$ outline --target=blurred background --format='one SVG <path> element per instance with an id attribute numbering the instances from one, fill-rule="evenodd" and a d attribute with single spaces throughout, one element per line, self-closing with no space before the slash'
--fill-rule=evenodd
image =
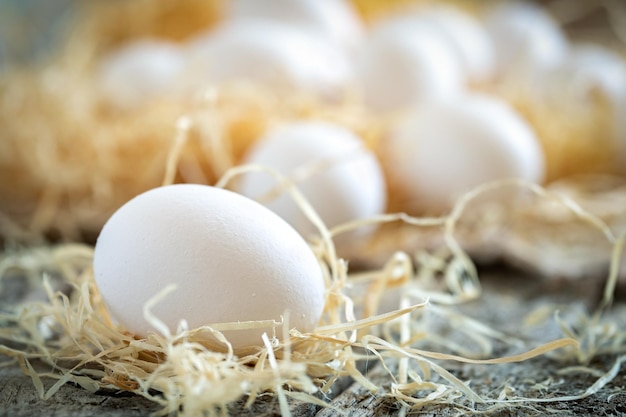
<path id="1" fill-rule="evenodd" d="M 0 69 L 5 71 L 9 65 L 21 64 L 40 61 L 50 54 L 51 46 L 61 41 L 68 25 L 76 15 L 76 0 L 0 0 Z"/>
<path id="2" fill-rule="evenodd" d="M 5 70 L 10 65 L 37 62 L 50 55 L 50 46 L 63 40 L 69 26 L 78 15 L 78 7 L 88 7 L 99 0 L 0 0 L 0 70 Z M 603 43 L 609 46 L 622 45 L 626 42 L 626 24 L 618 24 L 626 21 L 626 3 L 622 0 L 587 0 L 581 1 L 561 0 L 534 1 L 543 5 L 564 27 L 573 40 L 583 40 Z M 373 9 L 381 5 L 414 3 L 421 1 L 401 0 L 352 0 L 362 9 Z M 497 0 L 460 0 L 451 3 L 467 3 L 472 4 L 497 3 Z M 109 0 L 108 2 L 128 2 L 137 0 Z M 450 1 L 440 0 L 429 3 L 450 3 Z"/>
<path id="3" fill-rule="evenodd" d="M 204 107 L 158 99 L 131 112 L 121 111 L 101 100 L 95 69 L 101 57 L 126 41 L 150 36 L 182 43 L 215 22 L 228 0 L 0 0 L 0 244 L 3 234 L 25 242 L 42 233 L 51 241 L 93 240 L 110 214 L 131 197 L 161 183 L 166 159 L 175 133 L 175 120 L 182 114 L 204 111 Z M 512 91 L 494 83 L 483 88 L 512 102 L 541 135 L 554 180 L 567 175 L 596 171 L 614 153 L 608 137 L 602 143 L 597 140 L 610 130 L 604 108 L 591 100 L 576 107 L 560 96 L 546 104 L 540 90 L 521 89 Z M 382 131 L 375 117 L 363 117 L 365 110 L 333 106 L 275 106 L 271 98 L 254 96 L 242 110 L 240 93 L 232 92 L 234 99 L 221 102 L 220 116 L 224 116 L 227 148 L 233 162 L 241 160 L 243 153 L 274 121 L 295 116 L 333 118 L 360 133 L 371 147 L 381 142 Z M 614 48 L 623 55 L 626 43 L 626 0 L 546 0 L 538 2 L 556 21 L 572 42 L 590 42 Z M 213 131 L 198 124 L 183 152 L 176 180 L 211 183 L 221 176 L 225 164 L 215 159 Z M 382 14 L 413 4 L 456 4 L 475 11 L 510 0 L 350 0 L 369 24 Z M 626 224 L 624 213 L 608 198 L 599 202 L 611 208 L 605 212 Z M 532 220 L 547 230 L 538 220 L 548 218 L 540 211 Z M 37 66 L 36 71 L 20 71 L 22 66 Z M 590 200 L 597 204 L 597 194 L 589 191 Z M 396 243 L 396 229 L 389 234 Z M 51 62 L 61 64 L 44 67 Z"/>

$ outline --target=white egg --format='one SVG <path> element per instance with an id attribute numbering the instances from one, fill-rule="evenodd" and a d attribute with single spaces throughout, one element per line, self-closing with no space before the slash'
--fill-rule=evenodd
<path id="1" fill-rule="evenodd" d="M 385 144 L 385 160 L 390 176 L 402 187 L 414 206 L 424 210 L 437 211 L 449 209 L 457 197 L 477 186 L 490 181 L 507 178 L 518 178 L 534 182 L 542 181 L 544 173 L 544 158 L 539 141 L 527 123 L 506 103 L 496 98 L 477 94 L 469 94 L 459 98 L 420 107 L 412 113 L 393 131 Z"/>
<path id="2" fill-rule="evenodd" d="M 375 155 L 367 149 L 361 139 L 351 131 L 342 126 L 320 121 L 302 121 L 289 124 L 271 131 L 261 138 L 245 158 L 245 163 L 268 166 L 293 179 L 296 185 L 318 213 L 327 226 L 332 227 L 353 220 L 373 216 L 384 212 L 386 204 L 386 187 L 381 167 Z M 288 192 L 283 192 L 264 204 L 291 224 L 305 237 L 313 236 L 317 231 L 292 199 Z M 275 189 L 278 184 L 276 180 L 268 174 L 255 172 L 244 176 L 237 189 L 241 193 L 252 198 L 262 198 L 271 190 Z M 340 244 L 348 240 L 349 234 L 344 240 L 338 239 Z M 310 170 L 306 176 L 298 177 Z"/>
<path id="3" fill-rule="evenodd" d="M 421 9 L 414 18 L 432 24 L 434 30 L 448 42 L 465 72 L 470 80 L 480 82 L 489 79 L 495 71 L 495 55 L 492 42 L 484 26 L 474 17 L 458 8 L 439 5 L 440 6 Z"/>
<path id="4" fill-rule="evenodd" d="M 579 97 L 587 96 L 594 90 L 600 92 L 613 105 L 617 105 L 621 98 L 626 96 L 626 61 L 621 56 L 605 47 L 598 45 L 585 44 L 575 46 L 563 64 L 558 68 L 550 79 L 558 83 L 564 83 L 563 87 L 575 91 Z"/>
<path id="5" fill-rule="evenodd" d="M 259 18 L 297 25 L 301 28 L 306 28 L 319 31 L 329 37 L 331 41 L 349 50 L 354 50 L 361 43 L 365 30 L 359 16 L 350 2 L 345 0 L 233 0 L 229 5 L 227 17 L 231 19 L 244 18 Z"/>
<path id="6" fill-rule="evenodd" d="M 247 81 L 261 84 L 281 92 L 299 90 L 317 94 L 323 97 L 336 97 L 353 81 L 353 68 L 344 52 L 323 38 L 309 31 L 301 30 L 294 26 L 267 21 L 239 19 L 233 22 L 229 22 L 195 39 L 190 46 L 193 63 L 198 67 L 195 71 L 203 81 L 219 85 L 235 81 Z"/>
<path id="7" fill-rule="evenodd" d="M 569 55 L 561 65 L 550 71 L 544 72 L 535 82 L 537 89 L 553 100 L 576 104 L 580 104 L 582 109 L 600 105 L 596 98 L 605 101 L 606 107 L 601 107 L 610 118 L 608 122 L 615 126 L 614 134 L 617 163 L 617 167 L 626 174 L 626 111 L 626 60 L 616 52 L 600 45 L 588 44 L 581 44 L 573 46 Z"/>
<path id="8" fill-rule="evenodd" d="M 448 43 L 433 29 L 432 25 L 406 18 L 396 18 L 382 23 L 372 31 L 372 35 L 365 44 L 358 62 L 358 74 L 365 101 L 372 108 L 379 111 L 392 111 L 401 110 L 429 100 L 454 96 L 460 93 L 464 87 L 465 77 L 454 53 Z"/>
<path id="9" fill-rule="evenodd" d="M 163 95 L 173 89 L 186 64 L 185 55 L 178 45 L 163 41 L 151 39 L 144 39 L 125 44 L 105 56 L 100 63 L 97 73 L 100 87 L 107 100 L 122 108 L 133 108 L 139 106 L 152 99 Z"/>
<path id="10" fill-rule="evenodd" d="M 528 2 L 503 2 L 491 9 L 486 17 L 486 27 L 491 36 L 495 49 L 497 64 L 497 71 L 500 77 L 525 75 L 531 72 L 552 68 L 561 63 L 568 53 L 569 43 L 564 33 L 554 19 L 543 9 L 539 6 Z"/>
<path id="11" fill-rule="evenodd" d="M 112 316 L 130 332 L 143 337 L 154 330 L 144 317 L 142 310 L 146 302 L 170 284 L 178 285 L 176 290 L 156 305 L 152 312 L 174 332 L 180 320 L 186 320 L 191 328 L 225 322 L 268 320 L 280 321 L 282 315 L 289 311 L 289 327 L 305 332 L 313 330 L 320 318 L 324 304 L 324 284 L 320 266 L 311 250 L 299 234 L 278 216 L 259 204 L 233 192 L 208 186 L 185 184 L 156 188 L 139 195 L 122 206 L 107 222 L 99 235 L 95 249 L 94 274 L 101 295 Z M 235 349 L 262 345 L 261 333 L 266 332 L 272 338 L 272 327 L 259 329 L 229 330 L 224 333 Z"/>

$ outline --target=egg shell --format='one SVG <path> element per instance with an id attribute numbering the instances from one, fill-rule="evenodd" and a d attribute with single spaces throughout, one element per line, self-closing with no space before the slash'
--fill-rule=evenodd
<path id="1" fill-rule="evenodd" d="M 125 44 L 107 54 L 100 63 L 97 74 L 100 87 L 107 100 L 121 108 L 130 109 L 140 106 L 149 100 L 163 95 L 174 88 L 178 78 L 186 66 L 186 59 L 183 51 L 177 44 L 154 39 L 142 39 Z"/>
<path id="2" fill-rule="evenodd" d="M 227 14 L 227 19 L 248 18 L 260 18 L 278 22 L 296 25 L 300 27 L 318 31 L 328 37 L 330 41 L 345 48 L 350 51 L 354 51 L 361 43 L 365 33 L 365 29 L 356 11 L 350 2 L 342 0 L 234 0 L 229 3 Z"/>
<path id="3" fill-rule="evenodd" d="M 433 30 L 447 42 L 457 58 L 467 77 L 470 81 L 483 82 L 491 78 L 495 71 L 495 54 L 492 42 L 485 28 L 478 19 L 456 7 L 440 5 L 422 9 L 415 15 L 415 19 L 432 25 Z"/>
<path id="4" fill-rule="evenodd" d="M 342 126 L 327 122 L 314 120 L 294 122 L 287 124 L 269 132 L 257 142 L 245 158 L 245 163 L 268 166 L 289 177 L 295 175 L 297 171 L 313 167 L 312 174 L 295 184 L 304 195 L 329 228 L 352 220 L 374 216 L 383 212 L 386 205 L 386 187 L 383 173 L 377 158 L 356 134 Z M 317 231 L 288 193 L 284 191 L 280 195 L 264 204 L 287 221 L 306 238 L 315 235 Z M 261 198 L 278 185 L 277 180 L 265 173 L 256 172 L 244 175 L 236 190 L 252 198 Z M 348 234 L 338 240 L 339 245 L 347 242 L 356 236 Z"/>
<path id="5" fill-rule="evenodd" d="M 619 126 L 623 121 L 626 114 L 623 110 L 626 102 L 626 61 L 617 51 L 598 44 L 581 43 L 572 45 L 569 55 L 561 64 L 549 70 L 536 74 L 533 78 L 532 88 L 527 88 L 523 93 L 511 99 L 517 100 L 516 107 L 522 111 L 535 127 L 543 142 L 548 162 L 547 179 L 551 180 L 569 176 L 590 173 L 612 173 L 617 170 L 625 172 L 624 161 L 619 161 L 619 157 L 622 153 Z"/>
<path id="6" fill-rule="evenodd" d="M 454 96 L 464 89 L 465 77 L 456 57 L 448 42 L 439 35 L 432 25 L 410 19 L 399 17 L 382 22 L 374 28 L 370 37 L 365 43 L 357 62 L 357 74 L 365 101 L 374 110 L 384 112 L 402 110 L 426 101 Z"/>
<path id="7" fill-rule="evenodd" d="M 539 141 L 527 123 L 505 101 L 481 94 L 467 94 L 456 99 L 423 106 L 415 110 L 393 130 L 384 145 L 385 162 L 391 178 L 401 186 L 413 205 L 423 210 L 438 211 L 449 209 L 457 197 L 475 187 L 490 181 L 507 178 L 517 178 L 540 183 L 544 174 L 544 158 Z"/>
<path id="8" fill-rule="evenodd" d="M 238 19 L 234 21 L 228 21 L 217 28 L 195 38 L 188 47 L 193 69 L 201 82 L 219 85 L 230 82 L 243 81 L 260 84 L 283 93 L 298 91 L 304 91 L 325 98 L 334 98 L 341 95 L 348 85 L 353 84 L 353 68 L 345 52 L 331 43 L 324 37 L 303 29 L 290 25 L 256 19 Z"/>
<path id="9" fill-rule="evenodd" d="M 299 234 L 277 215 L 254 201 L 227 190 L 201 185 L 182 184 L 156 188 L 139 195 L 122 206 L 105 224 L 97 240 L 94 258 L 94 274 L 101 295 L 110 313 L 127 330 L 142 337 L 155 330 L 144 317 L 142 309 L 147 302 L 170 284 L 178 285 L 176 290 L 156 305 L 152 312 L 174 332 L 181 319 L 186 320 L 191 328 L 225 322 L 268 320 L 280 321 L 282 315 L 289 311 L 289 327 L 305 332 L 312 331 L 320 318 L 324 304 L 324 283 L 319 263 L 309 247 Z M 261 335 L 264 331 L 272 338 L 272 327 L 257 329 L 224 331 L 235 349 L 262 345 Z M 282 335 L 279 327 L 277 337 Z"/>
<path id="10" fill-rule="evenodd" d="M 536 71 L 541 71 L 552 68 L 560 64 L 568 54 L 569 46 L 569 41 L 555 20 L 540 6 L 527 2 L 503 2 L 491 8 L 486 17 L 485 22 L 487 30 L 491 37 L 495 50 L 498 76 L 502 78 L 524 76 Z"/>
<path id="11" fill-rule="evenodd" d="M 622 97 L 626 97 L 626 61 L 617 53 L 600 45 L 586 44 L 574 45 L 562 66 L 556 71 L 553 78 L 559 78 L 569 84 L 569 88 L 576 89 L 581 97 L 587 95 L 592 91 L 597 90 L 614 106 L 618 104 Z"/>

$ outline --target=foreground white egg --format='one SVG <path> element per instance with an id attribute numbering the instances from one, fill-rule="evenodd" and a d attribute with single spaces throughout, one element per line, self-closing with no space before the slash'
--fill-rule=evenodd
<path id="1" fill-rule="evenodd" d="M 319 31 L 329 37 L 331 41 L 350 50 L 357 48 L 363 38 L 365 30 L 361 21 L 356 11 L 350 2 L 345 0 L 233 0 L 229 5 L 227 17 L 231 19 L 244 18 L 259 18 L 296 25 L 303 28 Z"/>
<path id="2" fill-rule="evenodd" d="M 124 45 L 106 55 L 100 63 L 97 73 L 100 87 L 105 97 L 114 104 L 122 108 L 133 108 L 139 106 L 153 98 L 158 97 L 173 89 L 186 64 L 185 55 L 180 47 L 175 44 L 164 41 L 148 39 L 131 42 Z"/>
<path id="3" fill-rule="evenodd" d="M 492 97 L 475 94 L 469 94 L 456 99 L 420 107 L 410 114 L 407 119 L 393 131 L 385 144 L 385 161 L 389 171 L 389 176 L 403 188 L 413 205 L 422 209 L 436 211 L 446 210 L 462 194 L 483 183 L 504 178 L 518 178 L 534 182 L 542 181 L 544 173 L 544 156 L 538 140 L 529 126 L 517 113 L 504 102 Z"/>
<path id="4" fill-rule="evenodd" d="M 270 132 L 261 138 L 245 158 L 245 163 L 263 165 L 273 168 L 283 175 L 293 178 L 297 186 L 329 228 L 352 220 L 374 216 L 383 212 L 386 205 L 386 187 L 381 167 L 375 155 L 367 149 L 361 139 L 347 128 L 329 122 L 315 121 L 303 121 L 289 124 Z M 292 199 L 288 192 L 284 192 L 263 203 L 291 224 L 305 237 L 309 237 L 317 231 Z M 238 187 L 238 191 L 247 196 L 260 199 L 278 185 L 277 180 L 265 173 L 254 173 L 244 175 Z M 311 168 L 310 174 L 306 174 L 307 168 Z"/>
<path id="5" fill-rule="evenodd" d="M 497 72 L 501 77 L 524 75 L 530 72 L 552 68 L 561 63 L 568 53 L 569 43 L 564 33 L 553 18 L 540 6 L 527 2 L 503 2 L 492 8 L 487 15 L 485 24 L 493 42 L 496 54 Z"/>
<path id="6" fill-rule="evenodd" d="M 366 103 L 377 111 L 392 111 L 401 110 L 429 100 L 450 97 L 460 93 L 464 87 L 465 77 L 456 56 L 449 43 L 439 35 L 432 25 L 406 18 L 396 18 L 382 23 L 374 29 L 372 35 L 366 42 L 357 64 L 357 72 Z"/>
<path id="7" fill-rule="evenodd" d="M 197 67 L 194 71 L 204 82 L 218 85 L 236 81 L 244 81 L 258 83 L 284 93 L 295 90 L 306 91 L 324 97 L 335 97 L 353 82 L 353 69 L 345 53 L 326 39 L 312 32 L 300 29 L 295 26 L 268 21 L 239 19 L 225 24 L 195 39 L 190 46 L 192 64 Z"/>
<path id="8" fill-rule="evenodd" d="M 225 322 L 268 320 L 280 321 L 282 315 L 289 311 L 289 326 L 304 332 L 312 331 L 320 318 L 324 304 L 324 284 L 320 267 L 313 253 L 298 233 L 282 219 L 258 203 L 230 191 L 201 185 L 184 184 L 156 188 L 139 195 L 125 204 L 107 221 L 97 240 L 94 259 L 94 275 L 102 297 L 112 316 L 130 332 L 143 336 L 154 330 L 145 319 L 142 311 L 144 304 L 170 284 L 178 285 L 176 290 L 156 305 L 152 312 L 174 332 L 180 320 L 185 319 L 191 328 Z M 261 333 L 266 332 L 272 337 L 272 328 L 226 331 L 225 335 L 235 348 L 262 345 Z"/>

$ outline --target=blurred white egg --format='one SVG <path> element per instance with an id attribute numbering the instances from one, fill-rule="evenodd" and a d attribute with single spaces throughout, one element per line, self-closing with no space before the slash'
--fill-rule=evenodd
<path id="1" fill-rule="evenodd" d="M 585 44 L 573 47 L 563 65 L 555 71 L 555 79 L 560 79 L 568 84 L 567 87 L 577 92 L 579 96 L 583 97 L 593 91 L 598 91 L 613 104 L 617 104 L 622 97 L 626 96 L 626 60 L 617 53 L 600 45 Z"/>
<path id="2" fill-rule="evenodd" d="M 442 211 L 450 208 L 452 203 L 462 194 L 486 182 L 507 178 L 518 178 L 539 183 L 544 175 L 544 157 L 539 141 L 527 123 L 504 101 L 481 94 L 469 94 L 452 100 L 434 103 L 416 109 L 393 131 L 385 144 L 384 158 L 391 179 L 401 187 L 411 201 L 411 205 L 427 211 Z"/>
<path id="3" fill-rule="evenodd" d="M 415 18 L 432 24 L 434 30 L 448 42 L 465 72 L 470 80 L 480 82 L 487 80 L 492 76 L 495 70 L 495 55 L 492 42 L 485 28 L 478 19 L 458 8 L 440 5 L 420 9 Z"/>
<path id="4" fill-rule="evenodd" d="M 145 304 L 172 283 L 178 287 L 155 305 L 152 313 L 175 333 L 180 320 L 185 320 L 191 329 L 214 324 L 244 321 L 279 320 L 288 311 L 289 326 L 303 332 L 312 331 L 321 317 L 325 300 L 325 286 L 319 263 L 310 248 L 298 233 L 282 219 L 258 203 L 230 191 L 202 185 L 180 184 L 153 189 L 137 196 L 118 209 L 103 227 L 96 244 L 94 258 L 94 275 L 101 295 L 111 315 L 127 330 L 142 338 L 156 329 L 144 318 L 143 309 Z M 235 349 L 263 345 L 261 334 L 266 331 L 270 339 L 274 333 L 271 325 L 263 328 L 224 331 L 225 335 Z M 283 336 L 279 327 L 277 337 Z"/>
<path id="5" fill-rule="evenodd" d="M 250 164 L 259 164 L 273 168 L 282 174 L 292 178 L 298 188 L 304 195 L 328 227 L 332 227 L 352 220 L 370 217 L 382 213 L 386 206 L 386 187 L 381 167 L 375 155 L 367 149 L 361 139 L 351 131 L 342 126 L 322 121 L 302 121 L 288 124 L 269 132 L 257 142 L 246 157 L 244 162 Z M 265 173 L 255 173 L 244 175 L 236 190 L 249 197 L 258 199 L 292 225 L 305 237 L 310 237 L 318 232 L 285 190 L 267 202 L 262 200 L 267 193 L 278 186 L 277 180 Z M 340 244 L 349 239 L 350 235 L 338 240 Z"/>
<path id="6" fill-rule="evenodd" d="M 100 62 L 97 75 L 101 91 L 107 100 L 122 108 L 135 108 L 154 98 L 161 96 L 173 90 L 186 65 L 185 54 L 179 46 L 173 43 L 152 39 L 144 39 L 125 44 L 107 54 Z"/>
<path id="7" fill-rule="evenodd" d="M 616 142 L 615 146 L 617 159 L 616 163 L 621 172 L 626 173 L 626 99 L 626 60 L 616 52 L 598 44 L 581 44 L 572 47 L 571 52 L 561 65 L 538 76 L 535 84 L 538 90 L 555 102 L 563 101 L 575 105 L 580 105 L 584 112 L 597 107 L 608 117 L 608 122 L 615 126 L 614 134 Z"/>
<path id="8" fill-rule="evenodd" d="M 227 18 L 233 19 L 242 18 L 259 18 L 296 25 L 302 29 L 306 28 L 318 31 L 329 37 L 332 42 L 351 51 L 355 50 L 361 44 L 365 31 L 363 25 L 356 11 L 350 2 L 345 0 L 234 0 L 229 3 Z"/>
<path id="9" fill-rule="evenodd" d="M 455 54 L 448 42 L 443 39 L 431 25 L 411 19 L 398 17 L 381 23 L 373 31 L 370 37 L 365 43 L 357 64 L 357 72 L 366 103 L 374 109 L 380 111 L 392 111 L 405 109 L 421 102 L 458 95 L 464 86 L 465 77 Z"/>
<path id="10" fill-rule="evenodd" d="M 281 92 L 297 90 L 306 91 L 323 97 L 332 98 L 340 95 L 345 88 L 353 82 L 353 68 L 344 51 L 312 32 L 298 29 L 296 26 L 267 21 L 238 19 L 232 22 L 227 22 L 215 29 L 196 38 L 190 45 L 192 65 L 196 65 L 194 72 L 200 81 L 211 84 L 220 84 L 238 81 L 258 83 Z"/>
<path id="11" fill-rule="evenodd" d="M 552 68 L 561 63 L 568 53 L 569 43 L 564 33 L 554 19 L 540 6 L 527 2 L 518 2 L 503 2 L 491 8 L 487 15 L 485 24 L 495 48 L 498 75 L 502 77 L 525 75 L 533 72 Z"/>

